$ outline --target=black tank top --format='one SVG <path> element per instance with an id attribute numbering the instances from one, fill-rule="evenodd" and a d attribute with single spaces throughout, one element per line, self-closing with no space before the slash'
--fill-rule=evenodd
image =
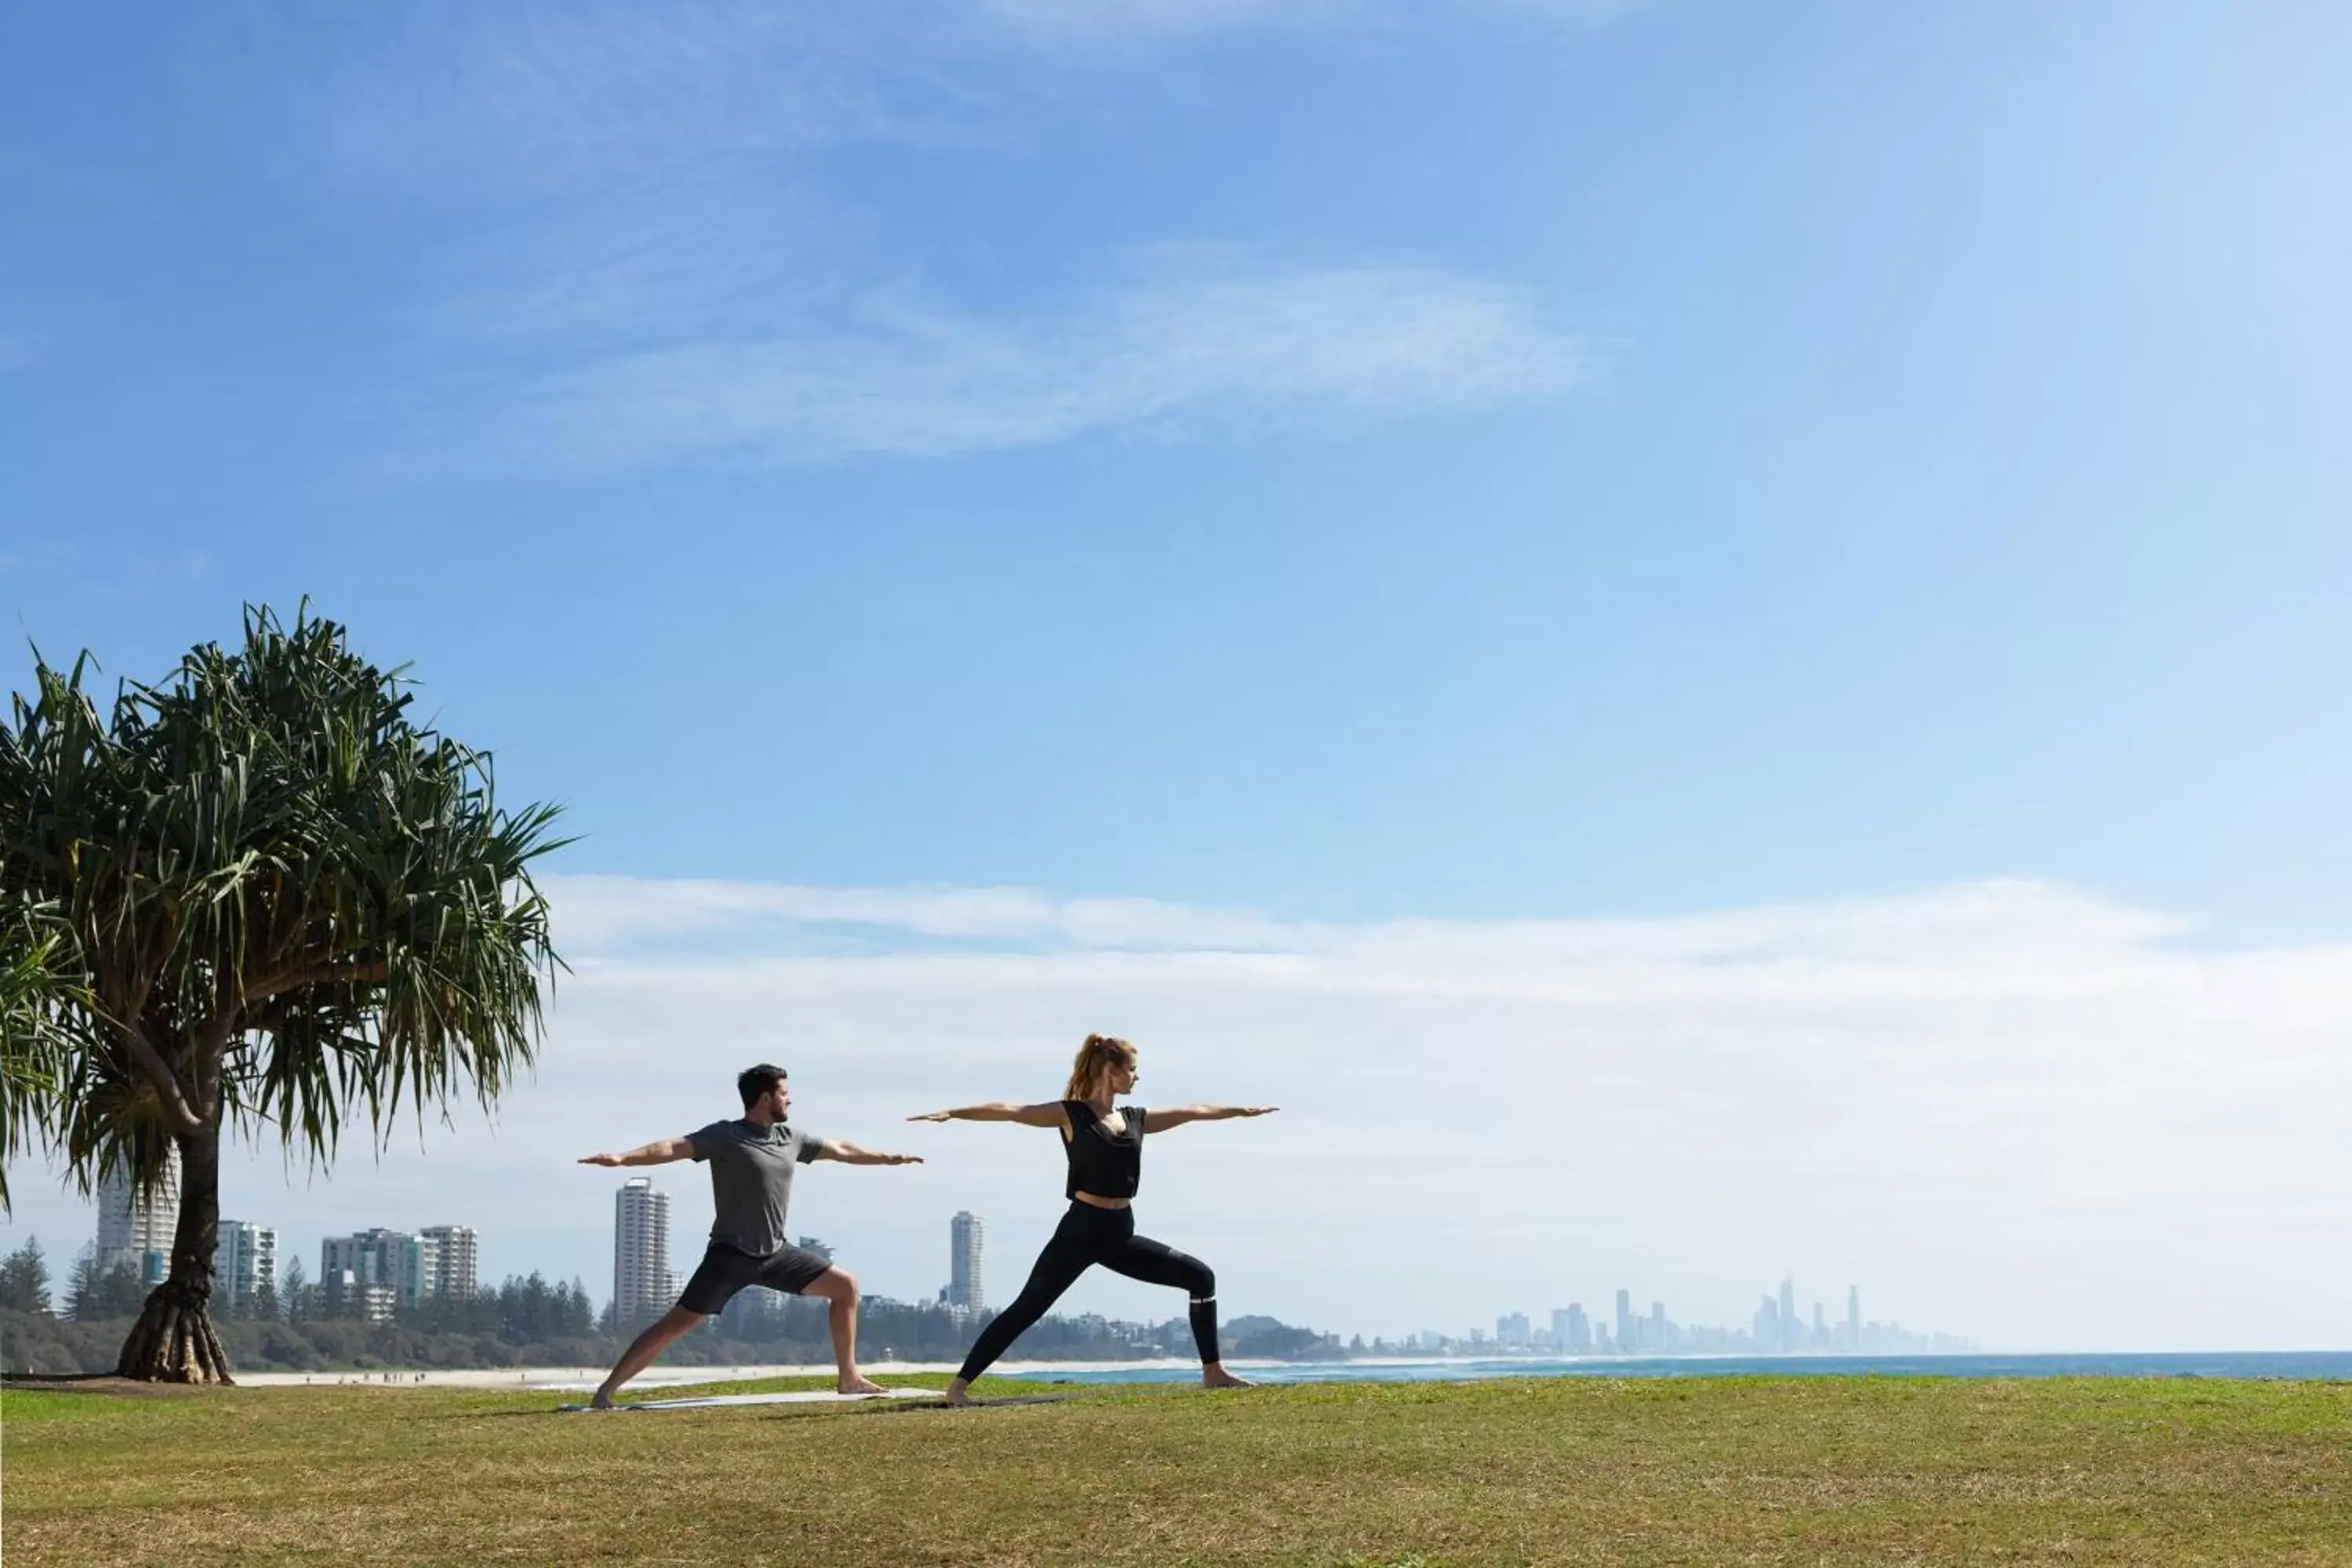
<path id="1" fill-rule="evenodd" d="M 1139 1184 L 1140 1147 L 1144 1132 L 1146 1112 L 1135 1105 L 1122 1106 L 1123 1130 L 1116 1135 L 1105 1129 L 1091 1105 L 1079 1100 L 1061 1102 L 1068 1126 L 1065 1141 L 1069 1170 L 1066 1195 L 1074 1199 L 1081 1192 L 1105 1198 L 1133 1198 Z"/>

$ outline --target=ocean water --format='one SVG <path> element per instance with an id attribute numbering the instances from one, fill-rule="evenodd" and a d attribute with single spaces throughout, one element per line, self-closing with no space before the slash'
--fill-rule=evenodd
<path id="1" fill-rule="evenodd" d="M 2253 1352 L 1973 1353 L 1845 1356 L 1592 1358 L 1549 1359 L 1532 1357 L 1253 1363 L 1240 1369 L 1253 1380 L 1273 1384 L 1454 1381 L 1503 1377 L 1675 1377 L 1750 1375 L 1854 1375 L 1994 1378 L 2067 1376 L 2189 1377 L 2352 1380 L 2352 1351 Z M 1191 1368 L 1156 1367 L 1046 1371 L 1025 1374 L 1058 1382 L 1105 1384 L 1192 1381 L 1199 1374 Z"/>

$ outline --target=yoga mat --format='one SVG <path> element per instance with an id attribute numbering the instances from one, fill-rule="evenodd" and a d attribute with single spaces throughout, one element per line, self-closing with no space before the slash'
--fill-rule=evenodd
<path id="1" fill-rule="evenodd" d="M 617 1401 L 613 1408 L 626 1410 L 652 1410 L 786 1404 L 856 1404 L 882 1399 L 939 1399 L 936 1389 L 894 1389 L 879 1394 L 845 1394 L 829 1391 L 779 1392 L 709 1395 L 661 1400 Z M 562 1411 L 585 1411 L 592 1407 L 583 1403 L 560 1405 Z"/>

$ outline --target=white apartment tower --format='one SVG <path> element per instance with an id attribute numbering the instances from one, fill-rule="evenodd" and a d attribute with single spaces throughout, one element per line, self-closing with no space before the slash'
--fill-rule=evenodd
<path id="1" fill-rule="evenodd" d="M 976 1314 L 985 1310 L 985 1294 L 983 1270 L 983 1226 L 981 1218 L 966 1210 L 953 1215 L 950 1223 L 950 1279 L 946 1294 L 947 1304 Z"/>
<path id="2" fill-rule="evenodd" d="M 180 1173 L 176 1151 L 169 1151 L 162 1178 L 145 1192 L 135 1191 L 126 1173 L 119 1169 L 100 1182 L 98 1191 L 98 1225 L 95 1250 L 101 1269 L 128 1259 L 146 1284 L 160 1283 L 169 1271 L 169 1259 L 177 1224 Z"/>
<path id="3" fill-rule="evenodd" d="M 238 1307 L 249 1302 L 265 1281 L 274 1288 L 278 1274 L 278 1231 L 249 1222 L 224 1219 L 218 1225 L 215 1268 L 216 1288 L 226 1303 Z"/>
<path id="4" fill-rule="evenodd" d="M 649 1177 L 627 1180 L 616 1194 L 614 1257 L 614 1310 L 617 1325 L 626 1331 L 667 1310 L 672 1304 L 674 1278 L 669 1271 L 669 1195 L 654 1188 Z"/>
<path id="5" fill-rule="evenodd" d="M 426 1227 L 419 1237 L 435 1245 L 436 1258 L 431 1295 L 469 1300 L 478 1290 L 478 1238 L 474 1227 L 452 1225 Z"/>

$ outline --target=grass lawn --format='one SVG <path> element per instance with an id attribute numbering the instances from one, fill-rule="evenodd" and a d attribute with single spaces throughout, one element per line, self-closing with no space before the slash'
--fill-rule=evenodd
<path id="1" fill-rule="evenodd" d="M 587 1416 L 555 1413 L 558 1395 L 352 1387 L 179 1393 L 161 1397 L 11 1391 L 5 1396 L 5 1548 L 23 1564 L 318 1563 L 2352 1563 L 2352 1384 L 2079 1378 L 2003 1382 L 1804 1377 L 1328 1385 L 1209 1395 L 1195 1390 L 1087 1390 L 1064 1402 L 984 1409 L 762 1406 Z"/>

